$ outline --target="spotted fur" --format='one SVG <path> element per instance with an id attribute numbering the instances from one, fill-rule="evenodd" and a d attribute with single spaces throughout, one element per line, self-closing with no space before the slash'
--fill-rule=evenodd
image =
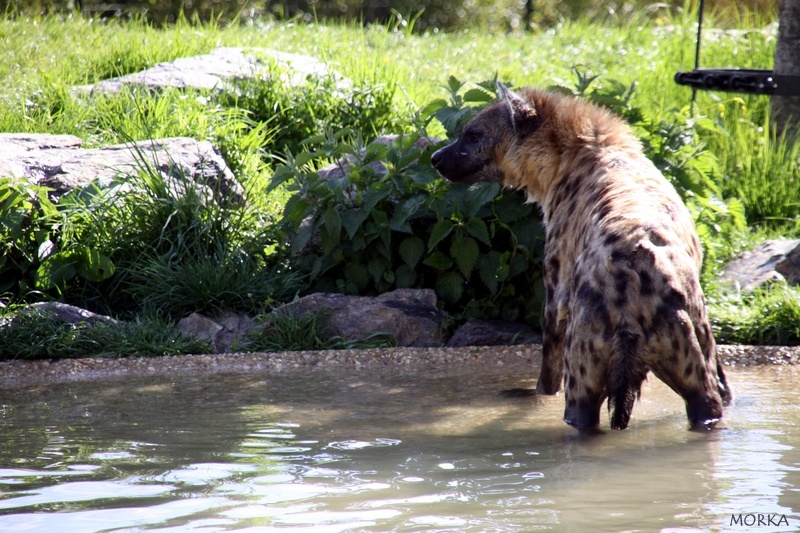
<path id="1" fill-rule="evenodd" d="M 543 363 L 535 393 L 554 394 L 565 388 L 565 422 L 579 429 L 597 427 L 603 402 L 608 399 L 611 428 L 626 429 L 643 381 L 651 371 L 683 398 L 691 425 L 713 424 L 723 416 L 723 405 L 730 403 L 731 395 L 707 318 L 699 277 L 703 252 L 690 214 L 671 184 L 644 155 L 641 145 L 625 122 L 607 110 L 573 97 L 527 88 L 516 94 L 499 85 L 500 98 L 465 125 L 458 139 L 432 155 L 432 164 L 444 177 L 453 182 L 496 181 L 523 191 L 541 207 L 546 229 L 544 272 L 546 299 L 544 314 Z"/>

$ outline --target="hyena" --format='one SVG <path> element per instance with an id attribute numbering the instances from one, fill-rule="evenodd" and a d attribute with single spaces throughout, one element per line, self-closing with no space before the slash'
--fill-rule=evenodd
<path id="1" fill-rule="evenodd" d="M 732 398 L 709 325 L 699 278 L 703 252 L 692 218 L 675 189 L 643 154 L 642 146 L 624 121 L 607 110 L 577 98 L 535 89 L 523 89 L 518 95 L 498 83 L 499 100 L 486 108 L 465 125 L 457 140 L 432 154 L 432 164 L 448 181 L 464 183 L 494 181 L 522 191 L 541 207 L 546 233 L 543 273 L 546 292 L 543 326 L 543 362 L 535 394 L 556 394 L 564 383 L 566 405 L 564 421 L 580 430 L 597 427 L 602 406 L 607 397 L 612 429 L 627 428 L 635 400 L 640 397 L 642 384 L 650 370 L 684 399 L 691 426 L 711 426 L 723 416 L 723 408 Z"/>

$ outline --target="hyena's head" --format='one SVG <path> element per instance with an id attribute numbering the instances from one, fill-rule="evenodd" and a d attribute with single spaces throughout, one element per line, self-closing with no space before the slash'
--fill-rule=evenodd
<path id="1" fill-rule="evenodd" d="M 498 83 L 499 100 L 484 109 L 464 126 L 458 138 L 452 143 L 434 153 L 431 158 L 431 163 L 438 172 L 449 181 L 461 183 L 489 182 L 493 181 L 502 182 L 506 180 L 502 162 L 510 149 L 521 141 L 537 124 L 537 113 L 533 106 L 519 96 L 510 91 L 502 84 Z"/>
<path id="2" fill-rule="evenodd" d="M 498 181 L 508 187 L 526 190 L 529 199 L 542 203 L 553 186 L 567 173 L 582 170 L 569 167 L 583 161 L 591 161 L 603 153 L 622 151 L 631 154 L 641 154 L 641 145 L 624 121 L 607 110 L 583 100 L 557 93 L 534 89 L 524 89 L 518 94 L 498 83 L 498 101 L 487 107 L 466 124 L 457 140 L 434 153 L 431 159 L 432 165 L 447 179 L 454 182 L 469 183 L 484 181 Z M 578 157 L 583 152 L 591 157 Z"/>

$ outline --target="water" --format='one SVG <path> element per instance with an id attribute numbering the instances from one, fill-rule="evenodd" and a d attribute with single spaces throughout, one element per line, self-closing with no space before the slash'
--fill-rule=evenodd
<path id="1" fill-rule="evenodd" d="M 731 369 L 729 375 L 738 399 L 728 413 L 726 430 L 701 433 L 688 431 L 681 400 L 653 377 L 646 385 L 628 430 L 583 437 L 562 423 L 563 397 L 509 399 L 498 396 L 499 389 L 531 385 L 519 376 L 367 375 L 339 376 L 315 373 L 302 377 L 224 376 L 112 380 L 0 391 L 0 531 L 117 532 L 394 531 L 790 531 L 800 529 L 800 368 Z"/>

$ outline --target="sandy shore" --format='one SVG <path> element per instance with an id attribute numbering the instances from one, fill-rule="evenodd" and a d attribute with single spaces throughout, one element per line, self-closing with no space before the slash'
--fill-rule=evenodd
<path id="1" fill-rule="evenodd" d="M 385 371 L 409 373 L 431 371 L 471 372 L 477 370 L 488 373 L 537 373 L 541 355 L 541 345 L 450 348 L 397 348 L 361 350 L 338 350 L 303 352 L 254 353 L 144 357 L 68 359 L 28 361 L 18 360 L 0 362 L 0 386 L 10 388 L 70 381 L 79 381 L 115 377 L 156 375 L 160 376 L 201 374 L 254 372 L 276 374 L 323 371 L 352 373 Z M 764 346 L 736 346 L 719 346 L 720 352 L 726 365 L 793 365 L 800 363 L 800 347 Z"/>

